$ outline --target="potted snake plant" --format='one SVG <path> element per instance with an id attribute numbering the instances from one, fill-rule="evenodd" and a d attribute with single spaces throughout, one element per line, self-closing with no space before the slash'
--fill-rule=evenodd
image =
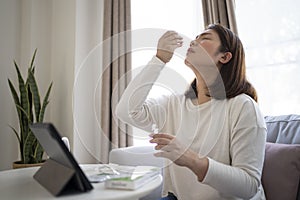
<path id="1" fill-rule="evenodd" d="M 18 92 L 9 78 L 8 81 L 9 86 L 15 105 L 19 122 L 19 128 L 17 129 L 11 126 L 12 131 L 15 135 L 18 140 L 19 146 L 20 155 L 21 159 L 13 163 L 13 168 L 29 167 L 32 166 L 41 165 L 43 162 L 43 155 L 44 151 L 42 147 L 39 143 L 37 139 L 32 132 L 28 126 L 32 123 L 39 122 L 43 122 L 46 108 L 49 102 L 49 97 L 52 86 L 52 81 L 50 84 L 42 102 L 41 100 L 38 87 L 35 76 L 35 69 L 34 62 L 37 51 L 36 48 L 32 57 L 30 65 L 27 71 L 27 75 L 26 79 L 23 78 L 20 72 L 19 66 L 17 64 L 14 60 L 14 65 L 17 73 L 18 81 Z"/>

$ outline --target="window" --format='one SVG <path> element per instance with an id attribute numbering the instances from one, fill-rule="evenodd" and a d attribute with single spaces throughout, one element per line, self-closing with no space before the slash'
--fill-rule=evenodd
<path id="1" fill-rule="evenodd" d="M 135 49 L 133 48 L 132 58 L 133 76 L 135 76 L 143 66 L 145 66 L 156 53 L 156 45 L 159 38 L 166 30 L 174 30 L 184 37 L 184 45 L 180 51 L 176 51 L 174 56 L 170 63 L 165 67 L 171 69 L 181 75 L 182 75 L 188 84 L 181 87 L 176 89 L 180 92 L 184 92 L 187 86 L 193 79 L 194 75 L 189 68 L 186 67 L 183 62 L 185 57 L 181 54 L 186 51 L 187 47 L 192 39 L 204 29 L 203 23 L 201 1 L 197 0 L 182 1 L 182 0 L 159 0 L 154 1 L 144 0 L 131 0 L 132 12 L 132 17 L 133 43 L 138 39 L 135 33 L 139 31 L 137 30 L 148 29 L 149 34 L 142 39 L 153 41 L 152 48 L 147 47 Z M 134 139 L 134 145 L 142 145 L 149 144 L 148 133 L 136 128 L 133 129 Z M 165 93 L 171 92 L 164 85 L 160 84 L 154 86 L 149 95 L 151 97 Z M 171 80 L 173 78 L 166 72 L 163 71 L 159 79 L 165 79 L 164 77 L 169 77 L 166 79 Z"/>
<path id="2" fill-rule="evenodd" d="M 300 14 L 298 10 L 300 6 L 300 1 L 294 0 L 287 0 L 283 2 L 279 0 L 254 0 L 250 1 L 236 1 L 236 15 L 239 35 L 244 45 L 246 53 L 246 59 L 248 78 L 257 90 L 259 103 L 262 110 L 265 115 L 300 114 L 300 81 L 299 77 L 300 73 Z"/>

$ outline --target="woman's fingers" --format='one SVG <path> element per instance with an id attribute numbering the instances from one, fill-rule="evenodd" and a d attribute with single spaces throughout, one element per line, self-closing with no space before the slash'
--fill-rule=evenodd
<path id="1" fill-rule="evenodd" d="M 180 36 L 176 34 L 177 35 L 171 35 L 166 38 L 164 38 L 168 41 L 180 41 L 184 39 Z"/>
<path id="2" fill-rule="evenodd" d="M 159 134 L 155 134 L 151 135 L 152 139 L 151 138 L 150 143 L 156 143 L 157 145 L 155 147 L 156 150 L 170 151 L 174 150 L 178 148 L 177 145 L 176 141 L 174 136 L 168 134 L 162 133 L 157 133 Z"/>
<path id="3" fill-rule="evenodd" d="M 183 42 L 183 38 L 179 35 L 177 35 L 179 34 L 175 32 L 171 34 L 168 34 L 165 38 L 166 40 L 170 42 L 170 44 L 174 44 L 177 45 L 178 43 L 182 44 Z"/>
<path id="4" fill-rule="evenodd" d="M 177 32 L 173 31 L 167 31 L 167 32 L 163 34 L 161 38 L 159 39 L 157 48 L 157 52 L 156 56 L 164 62 L 166 63 L 170 61 L 176 48 L 181 47 L 183 43 L 183 39 Z"/>
<path id="5" fill-rule="evenodd" d="M 168 48 L 173 46 L 171 45 L 177 45 L 175 44 L 181 43 L 182 45 L 183 41 L 183 40 L 179 38 L 169 39 L 167 39 L 163 38 L 163 39 L 159 41 L 158 48 L 158 49 L 165 50 L 172 50 L 172 48 Z"/>
<path id="6" fill-rule="evenodd" d="M 158 134 L 154 134 L 153 133 L 152 138 L 161 138 L 172 139 L 176 138 L 174 136 L 169 134 L 163 133 L 156 133 Z"/>
<path id="7" fill-rule="evenodd" d="M 166 145 L 159 144 L 161 145 L 156 145 L 155 148 L 155 150 L 161 150 L 167 152 L 177 151 L 175 150 L 179 149 L 171 143 Z"/>
<path id="8" fill-rule="evenodd" d="M 169 134 L 163 133 L 159 133 L 155 134 L 151 134 L 152 139 L 149 141 L 152 143 L 156 143 L 155 150 L 160 150 L 156 152 L 155 152 L 153 156 L 166 158 L 172 161 L 176 164 L 180 166 L 187 166 L 190 162 L 191 158 L 193 161 L 195 157 L 198 157 L 198 154 L 191 150 L 187 148 L 178 141 L 175 136 Z"/>
<path id="9" fill-rule="evenodd" d="M 152 139 L 151 138 L 150 143 L 155 143 L 159 145 L 167 145 L 171 142 L 170 141 L 169 139 L 161 138 L 154 138 L 156 139 Z"/>
<path id="10" fill-rule="evenodd" d="M 165 32 L 162 37 L 168 38 L 169 37 L 175 37 L 173 36 L 182 37 L 175 31 L 170 30 L 170 31 Z"/>
<path id="11" fill-rule="evenodd" d="M 160 150 L 166 145 L 157 145 L 153 148 L 155 148 L 155 150 Z"/>
<path id="12" fill-rule="evenodd" d="M 179 34 L 175 31 L 169 30 L 170 31 L 166 31 L 162 36 L 162 37 L 167 38 L 174 35 L 178 35 Z"/>
<path id="13" fill-rule="evenodd" d="M 168 147 L 168 149 L 170 145 L 174 139 L 174 136 L 167 134 L 161 133 L 157 133 L 159 134 L 152 134 L 149 136 L 153 138 L 148 142 L 152 143 L 156 143 L 157 145 L 155 147 L 156 150 L 162 150 L 160 149 L 167 150 L 166 148 Z"/>

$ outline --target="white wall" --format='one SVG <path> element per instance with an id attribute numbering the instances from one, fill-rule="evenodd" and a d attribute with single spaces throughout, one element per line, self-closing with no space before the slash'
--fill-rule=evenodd
<path id="1" fill-rule="evenodd" d="M 17 140 L 11 131 L 7 124 L 9 124 L 13 126 L 17 126 L 16 112 L 13 104 L 13 100 L 10 94 L 7 79 L 9 77 L 14 81 L 16 81 L 14 68 L 12 63 L 13 59 L 20 60 L 20 35 L 21 13 L 20 15 L 21 8 L 20 4 L 18 0 L 2 0 L 0 7 L 0 46 L 1 50 L 0 55 L 0 65 L 1 69 L 0 78 L 0 96 L 1 100 L 0 107 L 0 161 L 0 170 L 10 168 L 12 161 L 17 159 L 17 149 L 18 147 Z"/>
<path id="2" fill-rule="evenodd" d="M 36 60 L 36 73 L 40 88 L 41 96 L 43 97 L 50 82 L 54 82 L 50 98 L 50 103 L 47 107 L 45 121 L 49 121 L 53 122 L 62 135 L 70 137 L 72 147 L 73 141 L 73 88 L 75 72 L 75 62 L 79 63 L 94 44 L 98 42 L 101 37 L 100 27 L 102 22 L 101 13 L 96 13 L 100 11 L 93 7 L 101 4 L 102 0 L 85 1 L 75 0 L 1 0 L 0 5 L 0 48 L 1 46 L 0 61 L 1 70 L 0 77 L 0 90 L 1 96 L 0 111 L 0 170 L 11 168 L 11 163 L 18 159 L 18 147 L 17 140 L 8 126 L 8 124 L 18 128 L 17 116 L 11 95 L 7 83 L 7 78 L 11 78 L 16 83 L 16 75 L 13 64 L 13 59 L 20 63 L 21 71 L 25 73 L 34 49 L 38 48 Z M 91 20 L 87 28 L 85 23 L 94 17 L 99 17 L 98 25 L 95 27 Z M 91 9 L 93 14 L 78 24 L 76 20 L 80 21 L 82 17 L 90 14 L 89 9 Z M 90 27 L 94 27 L 92 31 L 97 30 L 99 31 L 92 32 L 86 29 Z M 86 40 L 94 41 L 85 46 Z M 90 35 L 98 35 L 95 40 Z M 79 55 L 79 59 L 74 57 Z M 94 6 L 86 6 L 90 4 Z M 82 7 L 85 3 L 86 7 Z"/>
<path id="3" fill-rule="evenodd" d="M 74 78 L 75 54 L 75 23 L 76 17 L 75 15 L 76 1 L 72 0 L 52 0 L 52 32 L 51 65 L 51 78 L 54 82 L 51 101 L 54 104 L 51 107 L 51 120 L 60 132 L 61 134 L 66 136 L 70 139 L 71 149 L 73 145 L 73 121 L 72 98 L 72 94 Z"/>
<path id="4" fill-rule="evenodd" d="M 94 163 L 99 161 L 100 155 L 100 132 L 99 115 L 100 97 L 99 81 L 100 83 L 102 57 L 101 56 L 102 52 L 101 43 L 102 40 L 103 0 L 82 1 L 78 0 L 76 8 L 76 43 L 75 64 L 74 95 L 74 109 L 74 154 L 78 162 L 85 163 Z"/>

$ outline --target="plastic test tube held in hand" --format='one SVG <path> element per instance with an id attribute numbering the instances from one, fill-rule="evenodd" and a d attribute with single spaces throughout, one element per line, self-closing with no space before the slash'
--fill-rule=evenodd
<path id="1" fill-rule="evenodd" d="M 156 124 L 153 124 L 152 127 L 152 131 L 155 135 L 156 134 L 159 132 L 158 128 Z"/>

